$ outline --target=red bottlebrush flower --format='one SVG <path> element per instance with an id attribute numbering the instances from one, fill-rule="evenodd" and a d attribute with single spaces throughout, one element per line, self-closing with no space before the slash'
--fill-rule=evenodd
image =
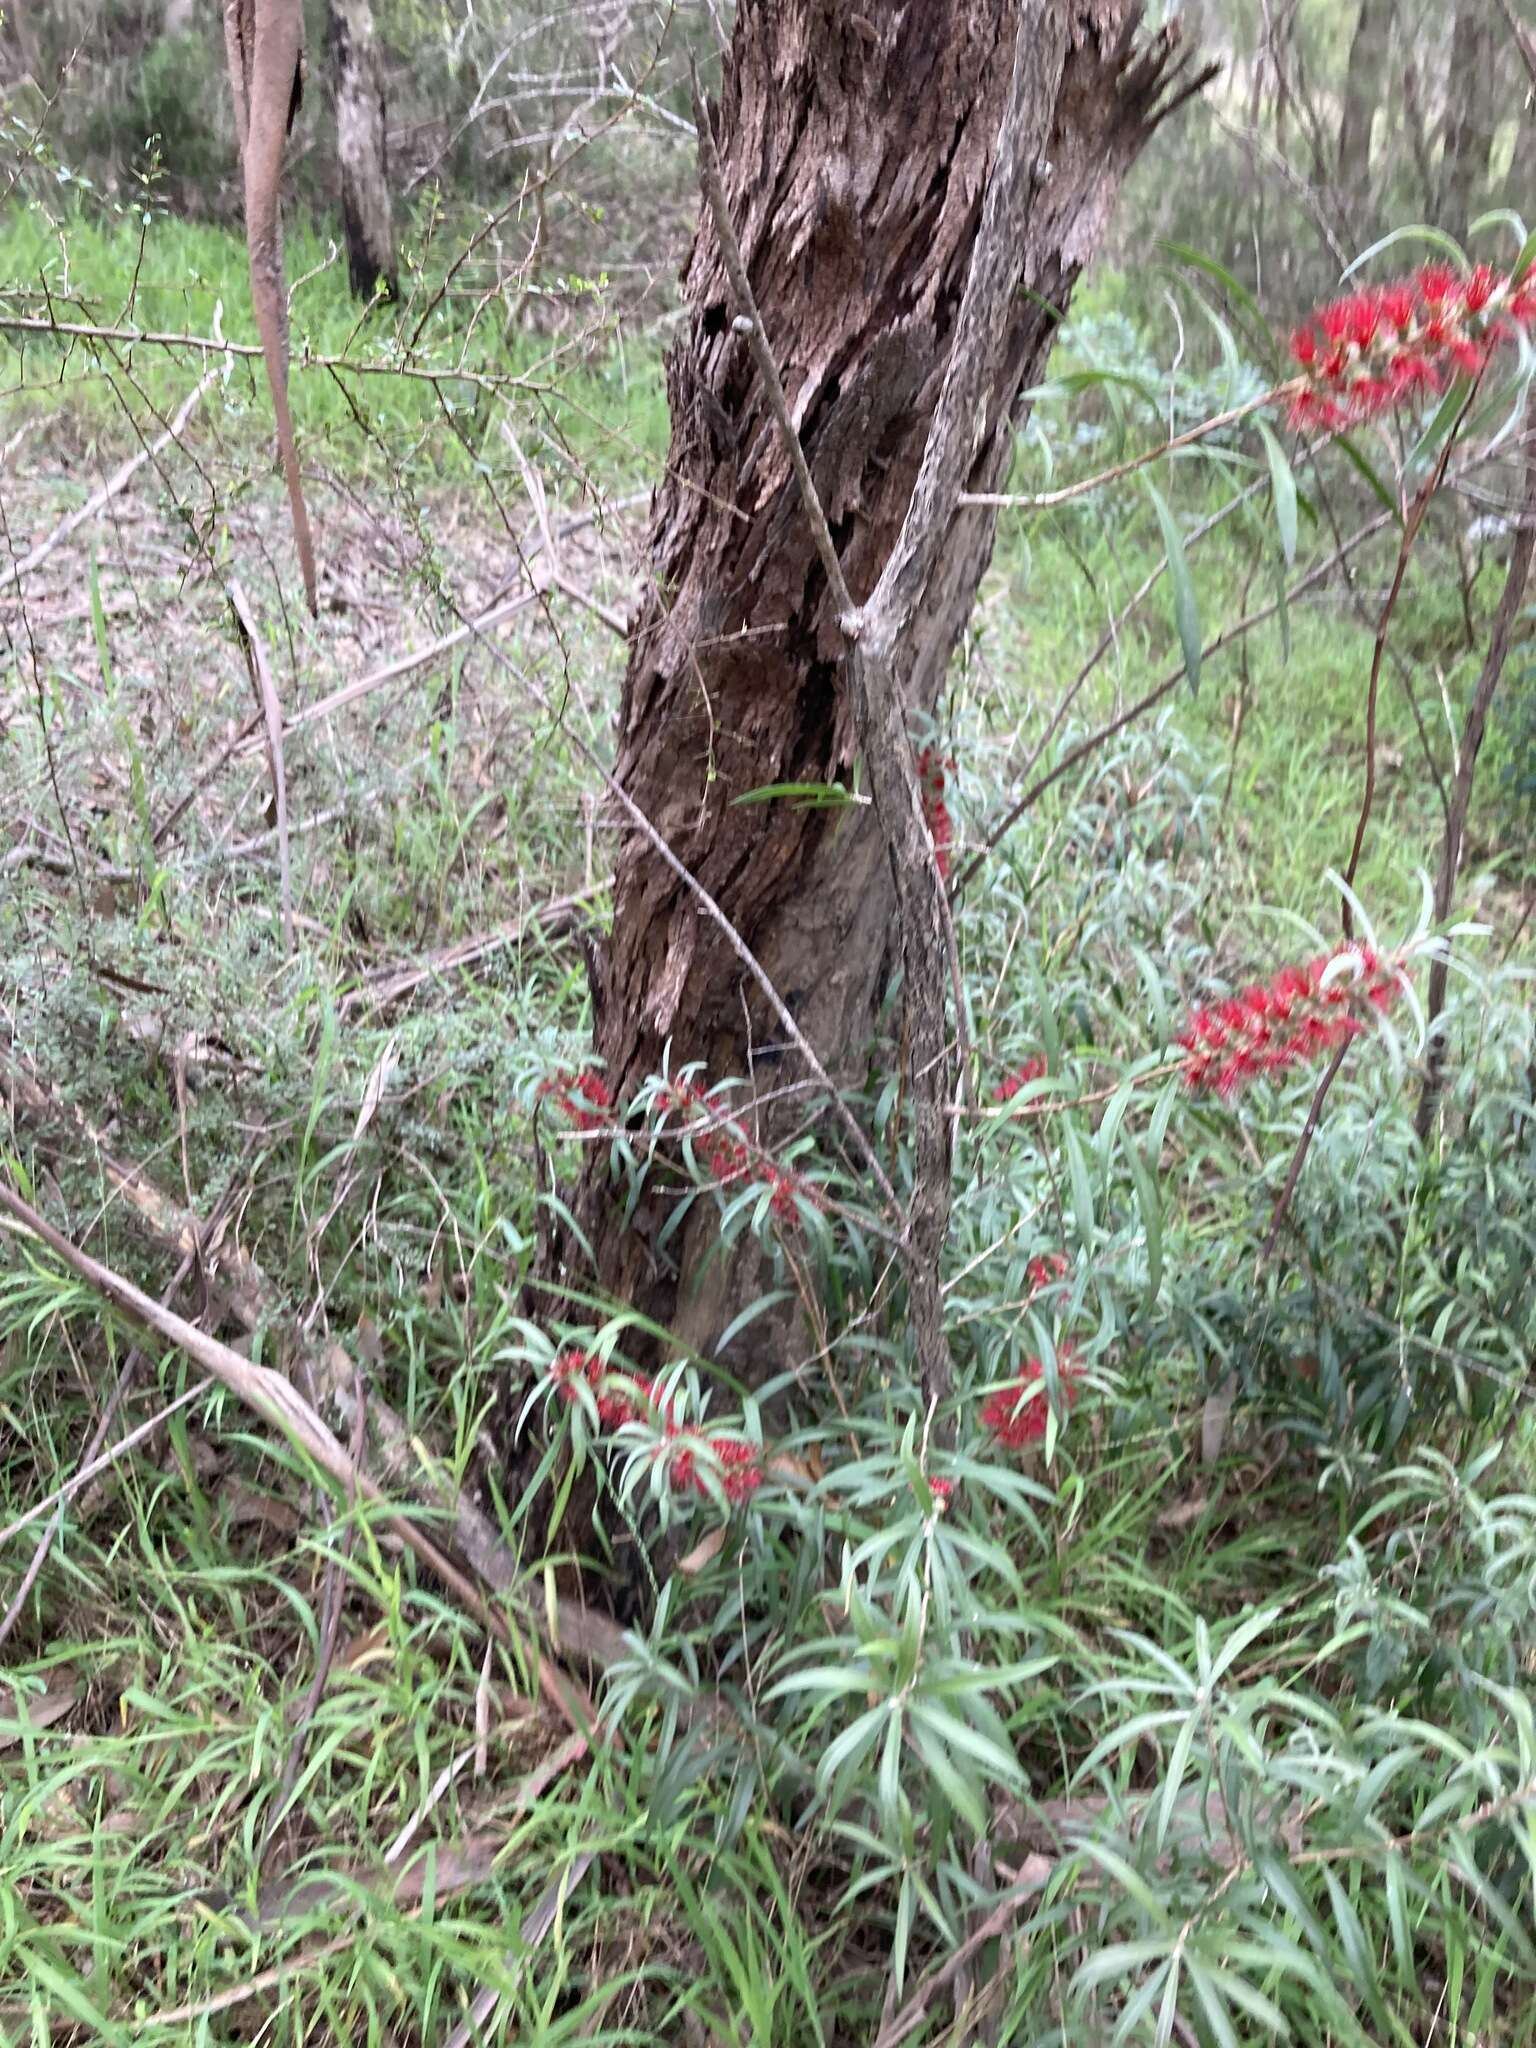
<path id="1" fill-rule="evenodd" d="M 950 1479 L 925 1475 L 927 1486 L 934 1499 L 935 1513 L 942 1513 L 946 1511 L 953 1497 L 956 1483 Z"/>
<path id="2" fill-rule="evenodd" d="M 584 1381 L 594 1388 L 601 1376 L 601 1362 L 593 1355 L 575 1348 L 566 1348 L 557 1353 L 549 1368 L 549 1377 L 567 1404 L 574 1404 L 578 1398 L 574 1387 L 577 1381 Z"/>
<path id="3" fill-rule="evenodd" d="M 1536 326 L 1536 291 L 1529 276 L 1516 286 L 1508 275 L 1482 263 L 1465 279 L 1447 265 L 1431 263 L 1406 280 L 1369 288 L 1319 307 L 1291 338 L 1291 352 L 1301 374 L 1289 391 L 1291 426 L 1336 431 L 1373 419 L 1397 405 L 1438 394 L 1456 372 L 1475 378 L 1485 370 L 1495 348 L 1522 327 Z"/>
<path id="4" fill-rule="evenodd" d="M 762 1484 L 763 1474 L 756 1447 L 747 1441 L 737 1439 L 716 1438 L 708 1440 L 708 1447 L 720 1469 L 719 1478 L 726 1498 L 734 1504 L 743 1504 Z M 700 1491 L 705 1491 L 700 1473 L 696 1472 L 693 1478 Z"/>
<path id="5" fill-rule="evenodd" d="M 922 798 L 924 818 L 934 844 L 936 863 L 941 877 L 948 880 L 953 839 L 953 822 L 943 798 L 946 785 L 946 770 L 953 770 L 953 761 L 940 757 L 933 748 L 922 748 L 916 756 L 916 768 Z"/>
<path id="6" fill-rule="evenodd" d="M 1500 275 L 1485 263 L 1479 263 L 1464 287 L 1464 302 L 1469 312 L 1480 313 L 1486 309 L 1496 294 L 1502 281 Z"/>
<path id="7" fill-rule="evenodd" d="M 586 1132 L 605 1128 L 611 1121 L 616 1103 L 611 1088 L 599 1070 L 589 1067 L 576 1076 L 565 1074 L 549 1077 L 539 1084 L 538 1095 L 554 1102 L 577 1129 Z"/>
<path id="8" fill-rule="evenodd" d="M 792 1170 L 781 1166 L 738 1134 L 734 1126 L 720 1121 L 720 1110 L 687 1081 L 668 1082 L 659 1096 L 662 1107 L 684 1119 L 699 1119 L 686 1130 L 696 1156 L 708 1170 L 713 1185 L 721 1190 L 754 1178 L 768 1185 L 770 1211 L 780 1222 L 793 1227 L 800 1222 L 797 1199 L 820 1209 L 821 1203 L 814 1185 Z"/>
<path id="9" fill-rule="evenodd" d="M 1066 1254 L 1058 1252 L 1034 1256 L 1028 1263 L 1026 1270 L 1032 1296 L 1064 1278 L 1070 1269 L 1070 1262 Z"/>
<path id="10" fill-rule="evenodd" d="M 1014 1381 L 990 1395 L 981 1410 L 981 1420 L 1002 1448 L 1020 1450 L 1046 1437 L 1049 1412 L 1042 1361 L 1033 1357 Z M 1065 1346 L 1058 1354 L 1058 1369 L 1064 1403 L 1069 1409 L 1075 1400 L 1077 1374 Z"/>
<path id="11" fill-rule="evenodd" d="M 1265 984 L 1255 984 L 1237 996 L 1195 1009 L 1176 1042 L 1183 1050 L 1186 1086 L 1229 1096 L 1255 1078 L 1277 1075 L 1365 1033 L 1368 1010 L 1384 1011 L 1402 990 L 1400 969 L 1367 946 L 1353 942 L 1302 967 L 1287 967 Z"/>
<path id="12" fill-rule="evenodd" d="M 1028 1059 L 1018 1068 L 1004 1078 L 993 1091 L 992 1100 L 998 1103 L 1004 1103 L 1013 1099 L 1023 1087 L 1045 1075 L 1047 1071 L 1047 1062 L 1044 1056 L 1036 1055 Z"/>

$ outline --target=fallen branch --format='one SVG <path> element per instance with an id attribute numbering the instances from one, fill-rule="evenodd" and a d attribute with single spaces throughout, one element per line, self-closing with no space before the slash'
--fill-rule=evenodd
<path id="1" fill-rule="evenodd" d="M 348 991 L 337 1006 L 341 1016 L 363 1006 L 375 1011 L 386 1009 L 427 982 L 476 963 L 505 945 L 516 944 L 537 927 L 548 933 L 562 926 L 577 909 L 602 895 L 609 885 L 606 881 L 552 900 L 521 917 L 433 954 L 413 967 L 396 966 L 372 971 L 359 987 Z"/>
<path id="2" fill-rule="evenodd" d="M 84 1252 L 13 1190 L 0 1181 L 0 1209 L 47 1247 L 67 1268 L 134 1324 L 174 1347 L 283 1436 L 344 1491 L 355 1482 L 359 1494 L 382 1511 L 381 1525 L 435 1574 L 469 1613 L 503 1644 L 516 1649 L 517 1639 L 506 1617 L 484 1597 L 470 1579 L 411 1519 L 394 1510 L 374 1476 L 355 1469 L 347 1450 L 311 1406 L 278 1370 L 255 1364 L 143 1293 L 136 1285 Z M 541 1690 L 578 1731 L 591 1740 L 596 1726 L 596 1711 L 580 1686 L 553 1671 L 547 1659 L 539 1658 L 538 1673 Z"/>
<path id="3" fill-rule="evenodd" d="M 488 1518 L 452 1486 L 424 1469 L 421 1448 L 375 1389 L 366 1398 L 367 1440 L 365 1469 L 411 1495 L 449 1524 L 454 1545 L 483 1585 L 512 1601 L 549 1650 L 574 1654 L 603 1670 L 629 1653 L 624 1631 L 603 1615 L 574 1602 L 563 1603 L 553 1616 L 520 1595 L 527 1576 Z M 8 1089 L 13 1107 L 45 1126 L 63 1121 L 92 1148 L 99 1170 L 131 1206 L 151 1236 L 169 1250 L 199 1249 L 206 1273 L 215 1273 L 223 1290 L 222 1307 L 245 1330 L 253 1332 L 274 1322 L 274 1294 L 257 1263 L 236 1244 L 221 1245 L 217 1230 L 175 1205 L 141 1170 L 113 1156 L 100 1133 L 49 1086 L 0 1054 L 0 1082 Z M 350 1430 L 355 1421 L 353 1363 L 339 1344 L 313 1363 L 317 1380 Z M 352 1463 L 343 1450 L 346 1476 Z"/>

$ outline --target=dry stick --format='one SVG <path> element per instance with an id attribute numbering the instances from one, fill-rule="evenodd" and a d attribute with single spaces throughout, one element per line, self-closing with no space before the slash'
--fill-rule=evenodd
<path id="1" fill-rule="evenodd" d="M 1504 585 L 1485 658 L 1463 726 L 1434 892 L 1434 915 L 1443 924 L 1450 916 L 1459 870 L 1477 760 L 1483 742 L 1490 705 L 1506 665 L 1536 553 L 1536 442 L 1534 438 L 1527 450 L 1524 499 Z M 1421 1143 L 1429 1138 L 1444 1080 L 1447 1043 L 1442 1024 L 1449 974 L 1449 943 L 1432 959 L 1427 992 L 1427 1067 L 1414 1125 Z M 1527 422 L 1536 429 L 1536 397 L 1533 393 L 1527 408 Z"/>
<path id="2" fill-rule="evenodd" d="M 218 1246 L 215 1218 L 205 1222 L 177 1208 L 140 1169 L 115 1157 L 89 1121 L 44 1083 L 0 1057 L 0 1082 L 7 1084 L 14 1104 L 38 1123 L 65 1120 L 91 1148 L 108 1183 L 132 1205 L 151 1236 L 164 1247 L 185 1250 L 195 1246 L 206 1274 L 212 1272 L 228 1314 L 252 1333 L 273 1319 L 272 1291 L 259 1267 L 238 1245 Z M 483 1513 L 449 1485 L 429 1476 L 433 1484 L 430 1504 L 452 1519 L 454 1542 L 482 1582 L 498 1593 L 516 1598 L 525 1574 Z M 368 1399 L 367 1424 L 383 1474 L 393 1485 L 419 1492 L 424 1456 L 400 1420 L 374 1390 Z M 623 1632 L 601 1615 L 571 1603 L 561 1610 L 558 1627 L 565 1646 L 602 1667 L 626 1653 Z M 353 1415 L 348 1383 L 336 1390 L 336 1404 L 345 1419 Z M 553 1649 L 553 1626 L 541 1627 L 535 1614 L 534 1624 Z M 52 1497 L 25 1520 L 55 1504 Z"/>
<path id="3" fill-rule="evenodd" d="M 0 1182 L 0 1208 L 40 1240 L 73 1272 L 120 1312 L 176 1348 L 308 1456 L 325 1473 L 345 1489 L 354 1474 L 348 1453 L 313 1409 L 276 1369 L 257 1365 L 142 1293 L 133 1283 L 85 1253 L 9 1187 Z M 490 1604 L 468 1578 L 413 1522 L 388 1507 L 385 1494 L 370 1474 L 357 1474 L 358 1491 L 383 1508 L 382 1525 L 436 1574 L 468 1612 L 503 1643 L 515 1647 L 515 1636 L 505 1617 Z M 568 1681 L 561 1682 L 541 1658 L 538 1675 L 543 1691 L 578 1731 L 590 1735 L 594 1721 L 590 1705 Z M 36 1509 L 0 1537 L 0 1541 L 37 1515 Z"/>
<path id="4" fill-rule="evenodd" d="M 1054 1866 L 1043 1856 L 1036 1854 L 1026 1859 L 1025 1868 L 1029 1873 L 1002 1895 L 990 1913 L 932 1974 L 922 1980 L 907 2003 L 881 2029 L 873 2048 L 897 2048 L 922 2020 L 929 2005 L 986 1943 L 1002 1932 L 1026 1900 L 1040 1891 L 1053 1873 Z"/>
<path id="5" fill-rule="evenodd" d="M 1272 1254 L 1330 1091 L 1348 1052 L 1350 1041 L 1346 1039 L 1336 1050 L 1315 1091 L 1283 1184 L 1273 1206 L 1269 1226 L 1257 1261 L 1261 1267 Z"/>
<path id="6" fill-rule="evenodd" d="M 1209 417 L 1191 428 L 1104 471 L 1050 492 L 1038 494 L 981 493 L 961 492 L 958 502 L 961 506 L 1040 511 L 1058 507 L 1113 484 L 1155 462 L 1198 443 L 1214 433 L 1238 423 L 1255 413 L 1281 403 L 1302 387 L 1303 380 L 1298 378 L 1269 390 L 1222 413 Z"/>
<path id="7" fill-rule="evenodd" d="M 6 1641 L 64 1523 L 67 1501 L 87 1482 L 79 1472 L 72 1487 L 58 1494 L 55 1519 L 38 1543 L 13 1600 L 0 1623 L 0 1646 Z M 134 1346 L 129 1352 L 96 1429 L 81 1459 L 82 1468 L 94 1470 L 104 1443 L 143 1357 L 140 1347 Z M 212 1236 L 235 1197 L 233 1180 L 220 1196 L 196 1242 L 188 1247 L 161 1300 L 162 1307 L 170 1307 L 194 1265 L 200 1263 L 202 1238 Z"/>
<path id="8" fill-rule="evenodd" d="M 237 343 L 218 336 L 144 330 L 0 313 L 0 332 L 34 333 L 130 346 L 139 345 L 192 350 L 207 356 L 261 360 L 264 351 L 259 345 Z M 525 374 L 479 372 L 464 368 L 441 368 L 305 352 L 290 363 L 294 370 L 313 368 L 334 372 L 413 379 L 433 383 L 467 383 L 491 390 L 525 389 L 537 392 L 545 387 Z"/>
<path id="9" fill-rule="evenodd" d="M 1186 680 L 1187 669 L 1183 662 L 1128 708 L 1069 750 L 1053 767 L 1034 782 L 1007 811 L 957 878 L 954 888 L 956 896 L 968 884 L 1000 841 L 1048 789 L 1115 735 L 1157 705 Z M 1332 573 L 1347 557 L 1391 522 L 1396 514 L 1383 511 L 1346 539 L 1327 558 L 1300 577 L 1285 594 L 1283 602 L 1289 604 Z M 1224 628 L 1202 649 L 1202 661 L 1208 660 L 1280 611 L 1282 600 L 1278 598 Z"/>
<path id="10" fill-rule="evenodd" d="M 259 627 L 240 582 L 232 578 L 226 588 L 252 682 L 265 720 L 273 791 L 284 947 L 290 958 L 294 951 L 294 928 L 282 712 Z"/>
<path id="11" fill-rule="evenodd" d="M 123 463 L 91 497 L 58 525 L 25 556 L 0 568 L 0 589 L 21 581 L 41 564 L 76 530 L 99 513 L 110 500 L 124 491 L 143 466 L 158 457 L 165 448 L 180 437 L 198 404 L 222 374 L 222 366 L 216 366 L 205 374 L 183 401 L 174 418 L 156 439 Z"/>
<path id="12" fill-rule="evenodd" d="M 368 973 L 361 985 L 344 995 L 337 1009 L 343 1017 L 352 1009 L 366 1004 L 372 1011 L 388 1007 L 426 982 L 472 964 L 505 945 L 515 944 L 535 929 L 551 927 L 605 893 L 611 884 L 607 881 L 552 899 L 520 918 L 435 953 L 410 968 L 388 967 Z"/>
<path id="13" fill-rule="evenodd" d="M 459 627 L 417 651 L 407 654 L 345 685 L 294 713 L 284 724 L 285 737 L 326 718 L 378 688 L 411 673 L 539 602 L 545 593 L 529 588 L 510 598 L 501 597 L 473 619 L 464 620 Z M 595 523 L 604 511 L 623 511 L 639 501 L 637 497 L 629 497 L 561 522 L 556 536 L 563 539 Z"/>

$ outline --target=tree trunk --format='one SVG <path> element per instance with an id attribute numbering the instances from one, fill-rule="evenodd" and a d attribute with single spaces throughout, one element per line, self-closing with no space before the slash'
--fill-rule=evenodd
<path id="1" fill-rule="evenodd" d="M 668 358 L 671 453 L 653 504 L 649 592 L 633 632 L 619 720 L 617 778 L 758 958 L 836 1083 L 860 1083 L 893 958 L 894 882 L 871 811 L 738 800 L 770 783 L 852 784 L 855 762 L 843 637 L 746 336 L 736 331 L 718 240 L 703 217 L 684 276 L 688 323 Z M 906 513 L 944 372 L 1008 85 L 1018 13 L 1013 0 L 939 0 L 863 13 L 832 0 L 740 0 L 718 118 L 724 190 L 763 323 L 854 600 L 865 601 Z M 1178 29 L 1133 50 L 1137 0 L 1072 6 L 1066 56 L 1042 82 L 1049 148 L 1017 231 L 1025 246 L 1024 288 L 994 364 L 969 489 L 996 489 L 1012 456 L 1020 390 L 1037 381 L 1076 279 L 1103 234 L 1124 174 L 1149 135 Z M 593 972 L 596 1044 L 619 1100 L 664 1063 L 704 1062 L 708 1082 L 739 1076 L 767 1092 L 805 1077 L 755 982 L 698 902 L 638 831 L 620 820 L 612 936 Z M 706 1348 L 758 1284 L 750 1251 L 698 1284 L 718 1234 L 706 1203 L 696 1204 L 680 1249 L 659 1242 L 667 1207 L 646 1200 L 626 1223 L 610 1191 L 604 1148 L 589 1147 L 576 1209 L 596 1251 L 599 1284 Z M 949 522 L 927 606 L 899 652 L 900 681 L 914 726 L 930 718 L 994 543 L 995 512 L 964 507 Z M 737 1368 L 755 1377 L 758 1322 L 731 1349 Z"/>
<path id="2" fill-rule="evenodd" d="M 1390 30 L 1390 0 L 1362 0 L 1349 52 L 1337 154 L 1337 184 L 1342 194 L 1351 201 L 1362 201 L 1369 192 L 1372 130 L 1376 110 L 1381 102 Z"/>
<path id="3" fill-rule="evenodd" d="M 351 291 L 360 299 L 371 300 L 380 289 L 391 300 L 399 299 L 386 148 L 385 102 L 378 61 L 370 0 L 328 0 L 326 50 L 334 103 L 343 218 Z"/>
<path id="4" fill-rule="evenodd" d="M 1465 238 L 1478 193 L 1486 180 L 1493 123 L 1494 86 L 1491 0 L 1461 0 L 1451 37 L 1438 211 L 1440 225 L 1459 238 Z"/>

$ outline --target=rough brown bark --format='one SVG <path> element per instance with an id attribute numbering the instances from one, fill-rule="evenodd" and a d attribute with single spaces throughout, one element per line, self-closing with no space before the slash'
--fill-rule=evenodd
<path id="1" fill-rule="evenodd" d="M 328 0 L 326 39 L 327 62 L 334 105 L 343 220 L 351 290 L 356 297 L 370 302 L 380 289 L 391 301 L 399 298 L 387 156 L 385 102 L 370 0 Z"/>
<path id="2" fill-rule="evenodd" d="M 736 331 L 717 236 L 703 219 L 684 277 L 689 323 L 668 360 L 671 456 L 652 511 L 650 592 L 634 632 L 620 715 L 618 778 L 751 946 L 839 1083 L 860 1081 L 892 958 L 896 891 L 878 827 L 867 808 L 826 811 L 735 801 L 765 784 L 851 782 L 855 751 L 843 636 L 746 336 Z M 1009 81 L 1018 11 L 1012 0 L 939 0 L 864 14 L 835 0 L 741 0 L 718 115 L 724 188 L 764 326 L 853 597 L 862 604 L 885 566 L 908 509 L 945 371 Z M 998 359 L 989 365 L 968 489 L 995 488 L 1011 457 L 1019 392 L 1037 378 L 1078 274 L 1100 240 L 1124 174 L 1149 134 L 1177 30 L 1135 49 L 1136 0 L 1057 0 L 1064 52 L 1041 83 L 1046 151 L 1019 222 L 1024 281 Z M 704 1061 L 710 1081 L 741 1075 L 768 1090 L 799 1074 L 736 956 L 637 830 L 620 832 L 612 938 L 595 973 L 596 1046 L 621 1097 L 663 1062 Z M 692 1290 L 714 1230 L 702 1204 L 676 1269 L 656 1246 L 663 1213 L 642 1208 L 626 1227 L 610 1197 L 601 1148 L 592 1148 L 578 1207 L 596 1248 L 602 1285 L 709 1345 L 742 1294 L 741 1270 Z M 995 512 L 970 507 L 948 518 L 922 608 L 893 658 L 914 719 L 930 716 L 993 545 Z"/>

